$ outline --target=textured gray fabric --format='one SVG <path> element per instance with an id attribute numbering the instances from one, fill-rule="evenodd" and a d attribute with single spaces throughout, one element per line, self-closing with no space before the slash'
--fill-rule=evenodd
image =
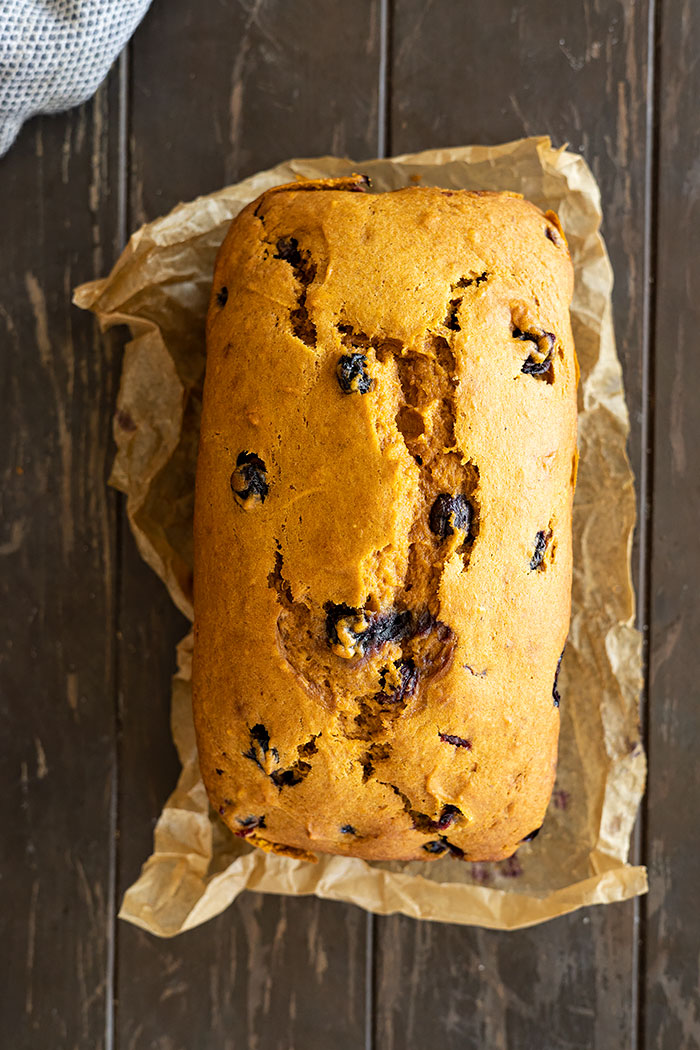
<path id="1" fill-rule="evenodd" d="M 148 8 L 150 0 L 0 0 L 0 156 L 9 148 L 23 122 L 34 114 L 55 112 L 75 106 L 92 96 Z"/>

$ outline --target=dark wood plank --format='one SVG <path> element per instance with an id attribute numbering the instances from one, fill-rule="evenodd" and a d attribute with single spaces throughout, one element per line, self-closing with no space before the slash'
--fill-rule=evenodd
<path id="1" fill-rule="evenodd" d="M 0 419 L 3 490 L 0 532 L 0 638 L 0 699 L 3 727 L 0 779 L 3 921 L 0 973 L 3 1042 L 15 1048 L 110 1046 L 112 988 L 115 752 L 114 723 L 115 497 L 106 488 L 110 423 L 118 366 L 113 342 L 102 343 L 92 318 L 70 306 L 73 285 L 98 276 L 113 261 L 118 229 L 118 115 L 118 78 L 114 74 L 92 102 L 66 115 L 31 121 L 0 165 L 0 198 L 3 202 L 3 250 L 0 263 L 3 413 Z"/>
<path id="2" fill-rule="evenodd" d="M 217 188 L 288 157 L 333 152 L 369 156 L 376 152 L 379 22 L 375 5 L 291 5 L 275 0 L 223 4 L 208 0 L 194 7 L 186 0 L 156 0 L 132 44 L 130 227 L 162 213 L 179 201 Z M 293 900 L 245 893 L 223 916 L 173 941 L 161 942 L 125 924 L 119 924 L 117 1045 L 126 1050 L 255 1047 L 259 1050 L 324 1045 L 355 1050 L 364 1043 L 367 916 L 353 907 L 309 899 Z M 139 559 L 129 536 L 123 545 L 122 642 L 119 661 L 122 699 L 120 891 L 132 881 L 149 852 L 152 825 L 175 781 L 176 765 L 169 739 L 167 704 L 175 646 L 185 623 L 172 609 L 161 585 Z"/>
<path id="3" fill-rule="evenodd" d="M 655 423 L 652 533 L 649 727 L 650 784 L 647 801 L 647 845 L 650 869 L 650 892 L 646 905 L 646 1031 L 643 1045 L 653 1050 L 700 1049 L 700 911 L 698 901 L 697 815 L 700 804 L 700 770 L 697 759 L 700 725 L 697 642 L 700 635 L 700 551 L 697 544 L 700 525 L 700 420 L 696 406 L 700 377 L 697 335 L 700 324 L 700 125 L 697 102 L 700 92 L 700 8 L 689 0 L 667 0 L 660 6 L 658 82 L 659 114 L 655 307 Z"/>
<path id="4" fill-rule="evenodd" d="M 596 3 L 514 5 L 507 0 L 476 0 L 468 5 L 412 0 L 396 0 L 392 28 L 392 65 L 391 152 L 401 152 L 434 146 L 500 142 L 530 134 L 550 134 L 555 144 L 568 143 L 587 158 L 601 186 L 607 240 L 616 274 L 615 305 L 616 327 L 632 419 L 630 453 L 636 473 L 640 470 L 643 366 L 641 349 L 645 300 L 644 262 L 646 133 L 647 4 L 606 0 Z M 636 1046 L 635 901 L 565 917 L 540 927 L 509 935 L 438 925 L 418 925 L 397 916 L 377 921 L 377 1050 L 414 1046 L 530 1048 L 536 1046 L 593 1048 Z M 491 32 L 487 44 L 483 26 L 499 27 Z"/>
<path id="5" fill-rule="evenodd" d="M 195 7 L 180 0 L 172 3 L 156 0 L 133 41 L 132 208 L 132 224 L 157 217 L 178 202 L 217 189 L 291 157 L 330 154 L 363 158 L 376 155 L 380 32 L 378 4 L 349 5 L 338 0 L 329 0 L 321 6 L 305 3 L 288 4 L 281 0 L 240 0 L 236 5 L 204 0 Z"/>

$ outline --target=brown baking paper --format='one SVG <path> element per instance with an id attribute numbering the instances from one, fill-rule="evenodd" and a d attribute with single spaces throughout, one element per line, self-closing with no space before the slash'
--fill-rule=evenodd
<path id="1" fill-rule="evenodd" d="M 420 182 L 451 188 L 517 190 L 540 207 L 558 212 L 570 244 L 576 275 L 572 322 L 581 370 L 579 434 L 580 464 L 574 509 L 573 619 L 561 672 L 561 740 L 557 782 L 542 833 L 507 862 L 470 864 L 447 858 L 434 862 L 372 862 L 324 855 L 314 864 L 258 851 L 230 833 L 209 806 L 199 773 L 191 712 L 191 634 L 180 643 L 172 697 L 172 733 L 184 768 L 156 826 L 153 853 L 124 897 L 120 916 L 162 937 L 190 929 L 222 911 L 244 889 L 346 900 L 378 913 L 401 912 L 414 917 L 504 929 L 524 927 L 589 904 L 619 901 L 646 891 L 646 869 L 627 865 L 630 837 L 645 778 L 645 758 L 639 738 L 637 703 L 641 680 L 640 635 L 633 627 L 634 601 L 629 566 L 635 511 L 633 477 L 625 450 L 628 420 L 611 316 L 612 273 L 600 233 L 600 191 L 583 159 L 569 151 L 552 149 L 548 138 L 530 138 L 500 146 L 445 149 L 358 164 L 338 158 L 294 160 L 181 206 L 135 233 L 108 278 L 81 286 L 74 295 L 77 305 L 94 311 L 104 329 L 122 322 L 130 326 L 114 428 L 118 450 L 110 482 L 126 494 L 129 519 L 142 556 L 164 581 L 177 607 L 192 618 L 192 518 L 194 477 L 205 353 L 203 327 L 215 254 L 233 215 L 268 187 L 303 177 L 336 176 L 366 171 L 378 192 Z"/>

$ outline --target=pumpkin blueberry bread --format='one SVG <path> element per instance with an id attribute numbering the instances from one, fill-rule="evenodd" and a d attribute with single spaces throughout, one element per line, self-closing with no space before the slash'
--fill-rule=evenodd
<path id="1" fill-rule="evenodd" d="M 318 851 L 374 859 L 505 859 L 541 826 L 554 779 L 559 721 L 556 677 L 570 615 L 572 500 L 576 468 L 576 363 L 569 318 L 573 279 L 570 257 L 556 215 L 543 213 L 517 195 L 414 188 L 374 195 L 361 176 L 280 187 L 266 192 L 235 219 L 218 255 L 207 323 L 207 365 L 196 488 L 194 710 L 202 775 L 212 803 L 235 834 L 263 849 L 312 860 Z"/>

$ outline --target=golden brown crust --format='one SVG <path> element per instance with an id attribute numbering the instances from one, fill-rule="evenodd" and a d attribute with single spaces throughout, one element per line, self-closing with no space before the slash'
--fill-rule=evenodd
<path id="1" fill-rule="evenodd" d="M 385 194 L 357 193 L 354 179 L 278 188 L 263 195 L 234 220 L 217 259 L 207 326 L 207 365 L 196 491 L 194 704 L 201 768 L 212 802 L 235 833 L 264 848 L 299 856 L 328 852 L 375 859 L 429 859 L 449 853 L 475 860 L 505 858 L 542 822 L 554 777 L 559 719 L 552 686 L 568 628 L 571 574 L 571 510 L 575 459 L 576 365 L 568 312 L 574 277 L 560 223 L 514 194 L 485 195 L 416 187 Z"/>

